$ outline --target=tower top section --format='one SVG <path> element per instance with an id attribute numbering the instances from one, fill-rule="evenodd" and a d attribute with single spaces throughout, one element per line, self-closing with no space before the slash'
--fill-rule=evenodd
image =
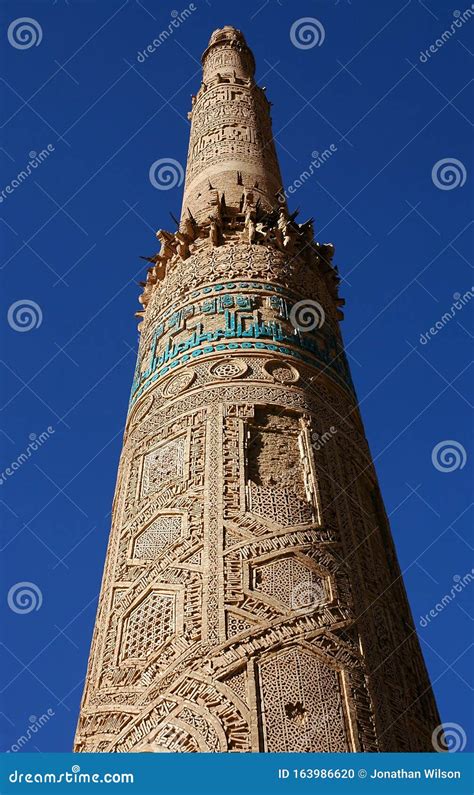
<path id="1" fill-rule="evenodd" d="M 255 59 L 247 44 L 244 36 L 241 31 L 231 26 L 226 26 L 216 30 L 211 35 L 208 46 L 202 56 L 201 60 L 203 67 L 203 82 L 212 79 L 219 67 L 232 65 L 236 75 L 242 78 L 253 78 L 255 71 Z"/>
<path id="2" fill-rule="evenodd" d="M 231 212 L 240 213 L 249 195 L 252 203 L 269 210 L 273 209 L 282 190 L 282 183 L 273 140 L 270 115 L 270 104 L 265 95 L 265 89 L 257 86 L 254 79 L 255 69 L 254 57 L 242 33 L 234 27 L 226 26 L 214 31 L 202 56 L 203 77 L 200 89 L 192 99 L 192 110 L 188 117 L 192 120 L 182 212 L 182 225 L 191 217 L 201 223 L 216 216 L 216 208 L 224 204 Z"/>

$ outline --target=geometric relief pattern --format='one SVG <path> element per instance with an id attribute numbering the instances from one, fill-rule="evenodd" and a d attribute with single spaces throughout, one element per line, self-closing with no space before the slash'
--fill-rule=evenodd
<path id="1" fill-rule="evenodd" d="M 182 477 L 184 470 L 185 444 L 185 437 L 181 436 L 163 445 L 156 450 L 150 452 L 144 457 L 141 493 L 143 497 L 159 490 L 162 484 L 173 479 Z"/>
<path id="2" fill-rule="evenodd" d="M 302 499 L 290 488 L 278 489 L 261 487 L 250 481 L 249 486 L 249 510 L 254 514 L 264 519 L 272 521 L 285 527 L 290 525 L 312 523 L 314 519 L 311 505 Z"/>
<path id="3" fill-rule="evenodd" d="M 198 181 L 187 183 L 180 231 L 159 233 L 160 251 L 153 255 L 142 297 L 140 363 L 121 459 L 106 566 L 76 741 L 77 751 L 259 752 L 432 751 L 431 733 L 440 722 L 411 620 L 385 512 L 370 499 L 377 482 L 354 396 L 339 380 L 346 371 L 338 322 L 341 312 L 331 246 L 315 241 L 311 221 L 300 225 L 275 196 L 281 185 L 271 132 L 268 100 L 254 82 L 253 59 L 240 32 L 226 28 L 215 33 L 203 58 L 205 80 L 193 102 L 188 174 L 199 173 Z M 321 303 L 326 316 L 325 329 L 305 330 L 306 316 L 298 333 L 289 320 L 299 296 Z M 334 426 L 338 433 L 325 444 L 310 444 L 315 425 L 324 434 Z"/>
<path id="4" fill-rule="evenodd" d="M 182 529 L 182 516 L 172 515 L 167 516 L 160 516 L 138 535 L 134 543 L 132 557 L 138 559 L 153 559 L 158 555 L 168 546 L 172 544 L 180 537 Z"/>
<path id="5" fill-rule="evenodd" d="M 232 689 L 245 704 L 248 698 L 247 693 L 246 674 L 244 670 L 234 674 L 225 680 L 224 684 Z"/>
<path id="6" fill-rule="evenodd" d="M 184 707 L 178 715 L 179 719 L 191 725 L 204 739 L 210 751 L 215 752 L 219 751 L 219 741 L 214 728 L 205 720 L 203 716 L 196 712 L 192 711 L 187 707 Z"/>
<path id="7" fill-rule="evenodd" d="M 227 636 L 231 637 L 245 631 L 251 629 L 253 625 L 248 621 L 244 618 L 239 615 L 236 615 L 230 612 L 227 612 Z"/>
<path id="8" fill-rule="evenodd" d="M 325 589 L 322 579 L 318 577 L 300 561 L 292 557 L 288 557 L 260 565 L 254 569 L 254 586 L 255 590 L 274 598 L 281 602 L 286 606 L 295 609 L 307 606 L 319 604 L 325 600 Z"/>
<path id="9" fill-rule="evenodd" d="M 313 488 L 313 477 L 309 467 L 309 461 L 303 436 L 300 417 L 295 414 L 288 413 L 283 414 L 267 407 L 260 407 L 255 410 L 254 420 L 247 425 L 246 464 L 248 510 L 255 515 L 283 526 L 313 523 L 314 519 L 312 502 Z"/>
<path id="10" fill-rule="evenodd" d="M 350 750 L 347 743 L 338 673 L 309 652 L 294 648 L 282 652 L 259 665 L 260 683 L 263 701 L 265 752 L 346 752 Z"/>
<path id="11" fill-rule="evenodd" d="M 174 633 L 176 617 L 176 599 L 174 594 L 166 594 L 156 591 L 151 591 L 144 600 L 135 607 L 126 619 L 122 647 L 122 659 L 130 659 L 145 660 L 169 637 Z"/>

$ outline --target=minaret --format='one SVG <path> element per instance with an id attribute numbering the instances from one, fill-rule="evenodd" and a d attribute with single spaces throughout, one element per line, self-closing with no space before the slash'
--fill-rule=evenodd
<path id="1" fill-rule="evenodd" d="M 312 220 L 301 223 L 287 210 L 271 131 L 270 102 L 254 81 L 254 58 L 241 33 L 230 26 L 214 32 L 203 56 L 203 82 L 192 104 L 190 142 L 180 230 L 172 233 L 159 230 L 160 252 L 152 257 L 141 301 L 141 340 L 118 476 L 109 546 L 76 741 L 75 751 L 152 752 L 258 752 L 431 751 L 431 734 L 440 722 L 413 623 L 338 327 L 342 316 L 332 245 L 314 241 Z"/>

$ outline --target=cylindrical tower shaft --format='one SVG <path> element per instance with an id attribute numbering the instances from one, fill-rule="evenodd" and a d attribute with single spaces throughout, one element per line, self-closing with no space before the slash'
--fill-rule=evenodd
<path id="1" fill-rule="evenodd" d="M 141 301 L 141 340 L 118 476 L 109 546 L 75 747 L 77 751 L 329 751 L 431 751 L 431 732 L 440 722 L 414 629 L 338 326 L 342 315 L 332 246 L 314 241 L 311 221 L 299 225 L 276 197 L 282 187 L 264 92 L 253 84 L 254 59 L 240 32 L 227 27 L 215 32 L 203 57 L 204 81 L 195 101 L 181 225 L 177 233 L 157 232 L 162 248 L 152 257 Z"/>
<path id="2" fill-rule="evenodd" d="M 276 196 L 282 192 L 281 178 L 271 131 L 270 106 L 263 89 L 257 86 L 254 80 L 255 62 L 242 34 L 233 28 L 227 27 L 214 33 L 202 58 L 203 68 L 203 82 L 193 102 L 191 131 L 183 203 L 183 218 L 189 218 L 189 212 L 199 222 L 207 218 L 210 208 L 224 196 L 228 207 L 238 207 L 244 191 L 252 191 L 256 202 L 260 199 L 262 206 L 270 208 L 275 204 Z"/>

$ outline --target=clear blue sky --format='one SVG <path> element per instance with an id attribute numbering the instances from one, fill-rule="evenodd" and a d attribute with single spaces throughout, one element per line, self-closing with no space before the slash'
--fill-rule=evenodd
<path id="1" fill-rule="evenodd" d="M 225 2 L 196 0 L 196 11 L 142 64 L 136 57 L 170 23 L 172 11 L 187 7 L 151 0 L 61 0 L 3 2 L 1 7 L 2 65 L 2 190 L 1 207 L 2 471 L 27 449 L 30 435 L 55 430 L 34 454 L 0 485 L 0 508 L 4 526 L 1 665 L 6 686 L 1 697 L 1 749 L 8 749 L 26 729 L 30 718 L 54 709 L 54 715 L 23 750 L 70 751 L 78 711 L 109 530 L 110 510 L 137 344 L 135 312 L 143 263 L 138 256 L 155 252 L 154 230 L 172 225 L 168 212 L 179 213 L 182 188 L 159 191 L 147 179 L 151 163 L 164 156 L 185 163 L 189 130 L 186 115 L 200 80 L 199 58 L 214 28 L 230 23 L 243 30 L 257 59 L 257 74 L 273 104 L 273 123 L 285 186 L 290 186 L 309 165 L 314 151 L 337 148 L 328 161 L 293 195 L 291 207 L 300 206 L 302 219 L 314 215 L 318 240 L 334 242 L 347 305 L 342 329 L 415 620 L 429 612 L 473 566 L 469 484 L 474 454 L 471 431 L 469 359 L 474 301 L 468 301 L 423 345 L 419 337 L 452 309 L 454 293 L 464 294 L 474 285 L 469 263 L 473 173 L 470 141 L 473 100 L 470 74 L 474 18 L 462 23 L 445 43 L 420 60 L 420 51 L 428 49 L 466 8 L 440 0 L 358 0 Z M 467 584 L 419 633 L 443 720 L 460 724 L 473 748 L 471 671 L 474 584 Z M 8 589 L 22 581 L 33 582 L 42 592 L 41 609 L 18 614 L 7 606 Z M 322 45 L 299 49 L 289 40 L 292 23 L 306 16 L 320 20 L 325 34 Z M 36 19 L 43 33 L 39 45 L 20 49 L 8 43 L 7 29 L 19 16 Z M 8 308 L 25 298 L 41 307 L 42 323 L 28 332 L 17 332 L 7 320 Z M 432 448 L 448 439 L 460 444 L 468 456 L 465 465 L 447 473 L 432 466 Z M 16 188 L 12 182 L 31 157 L 50 145 L 50 155 Z M 455 187 L 432 177 L 433 168 L 440 160 L 455 159 Z"/>

